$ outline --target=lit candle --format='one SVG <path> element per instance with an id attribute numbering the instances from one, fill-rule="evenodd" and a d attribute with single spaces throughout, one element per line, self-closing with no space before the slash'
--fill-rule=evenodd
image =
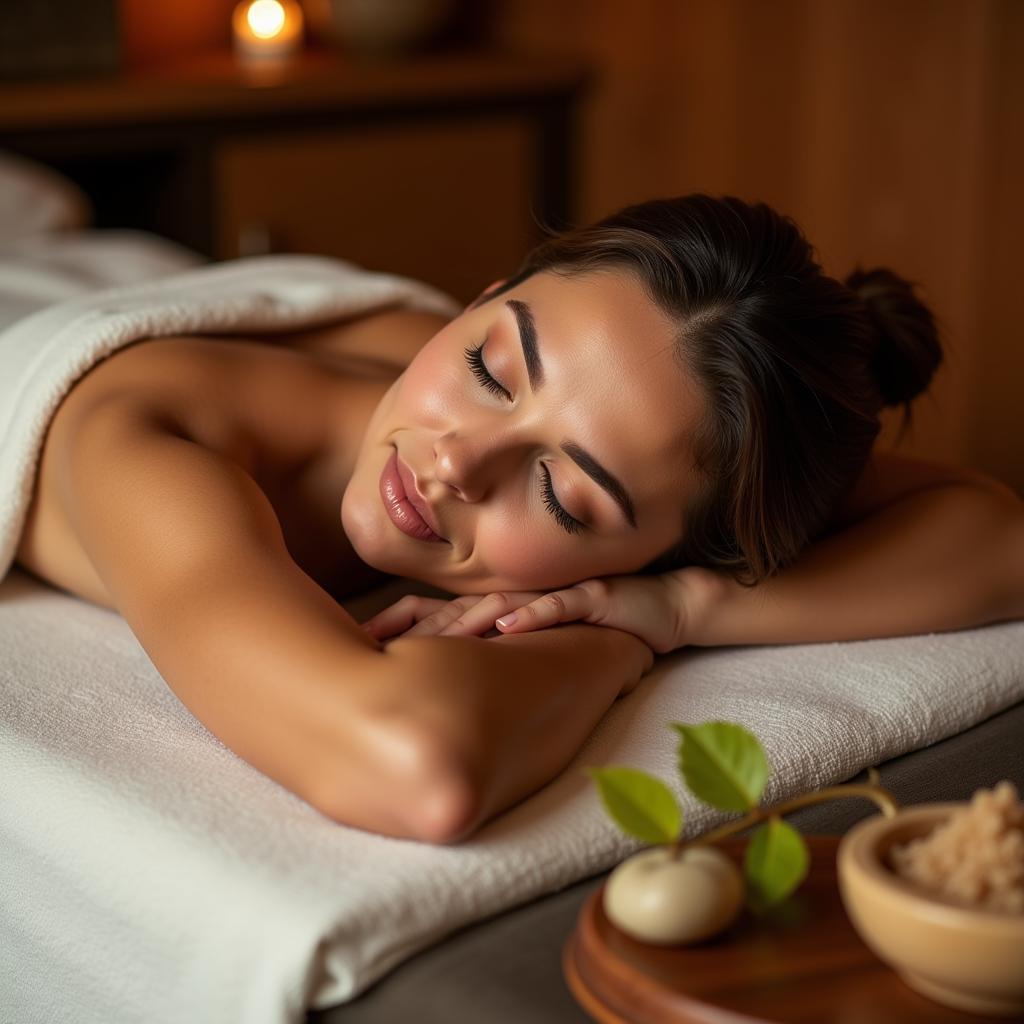
<path id="1" fill-rule="evenodd" d="M 233 15 L 233 35 L 235 51 L 239 58 L 249 64 L 258 65 L 268 62 L 275 63 L 294 55 L 299 48 L 302 39 L 303 17 L 300 7 L 294 0 L 243 0 L 235 7 Z"/>

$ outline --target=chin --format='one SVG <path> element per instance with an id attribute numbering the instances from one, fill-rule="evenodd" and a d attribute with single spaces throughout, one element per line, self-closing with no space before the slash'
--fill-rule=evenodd
<path id="1" fill-rule="evenodd" d="M 389 541 L 388 524 L 381 521 L 380 517 L 373 514 L 373 510 L 364 503 L 358 502 L 350 486 L 344 493 L 342 500 L 340 514 L 342 528 L 349 543 L 360 560 L 371 568 L 394 575 L 403 575 L 394 569 L 388 563 L 394 560 L 394 553 Z"/>
<path id="2" fill-rule="evenodd" d="M 436 579 L 439 574 L 422 571 L 403 543 L 403 539 L 389 522 L 377 513 L 373 507 L 357 501 L 351 491 L 346 491 L 341 502 L 341 524 L 347 539 L 358 558 L 367 566 L 385 574 L 449 589 L 444 581 Z"/>

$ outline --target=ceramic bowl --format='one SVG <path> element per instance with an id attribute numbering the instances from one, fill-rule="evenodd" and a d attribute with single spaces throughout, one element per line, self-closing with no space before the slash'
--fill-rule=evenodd
<path id="1" fill-rule="evenodd" d="M 892 817 L 874 816 L 853 827 L 843 838 L 837 854 L 839 889 L 849 918 L 865 943 L 916 991 L 940 1003 L 980 1014 L 1006 1016 L 1024 1013 L 1024 914 L 966 907 L 944 897 L 931 894 L 894 873 L 888 856 L 891 848 L 927 834 L 967 803 L 934 803 L 905 808 Z"/>

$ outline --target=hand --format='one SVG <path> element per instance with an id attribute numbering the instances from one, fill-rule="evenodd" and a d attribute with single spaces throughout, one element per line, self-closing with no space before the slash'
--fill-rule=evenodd
<path id="1" fill-rule="evenodd" d="M 380 642 L 400 635 L 440 635 L 483 636 L 495 632 L 495 619 L 543 596 L 541 592 L 501 592 L 484 595 L 466 595 L 450 600 L 407 595 L 362 624 L 362 628 Z"/>
<path id="2" fill-rule="evenodd" d="M 656 653 L 666 653 L 687 644 L 690 627 L 718 574 L 700 568 L 686 568 L 656 576 L 618 576 L 587 580 L 572 587 L 550 592 L 497 592 L 485 595 L 466 595 L 449 601 L 408 595 L 363 624 L 363 628 L 379 641 L 402 634 L 484 636 L 497 630 L 506 635 L 536 630 L 572 621 L 601 625 L 635 635 Z"/>
<path id="3" fill-rule="evenodd" d="M 617 576 L 587 580 L 570 588 L 551 592 L 498 618 L 495 626 L 505 634 L 529 631 L 571 621 L 579 621 L 617 629 L 638 636 L 657 654 L 666 653 L 684 645 L 695 592 L 695 584 L 703 570 L 684 569 L 656 576 Z"/>

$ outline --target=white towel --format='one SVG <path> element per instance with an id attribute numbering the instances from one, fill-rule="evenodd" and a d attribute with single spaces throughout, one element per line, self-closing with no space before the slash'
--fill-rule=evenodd
<path id="1" fill-rule="evenodd" d="M 332 823 L 226 749 L 174 698 L 120 616 L 44 586 L 16 569 L 0 585 L 0 1020 L 32 1024 L 298 1023 L 305 1009 L 349 1000 L 404 959 L 457 928 L 604 870 L 638 847 L 609 823 L 582 765 L 623 763 L 653 771 L 671 784 L 683 801 L 691 834 L 702 832 L 725 818 L 685 797 L 675 773 L 674 721 L 737 720 L 759 735 L 772 764 L 767 800 L 846 779 L 861 769 L 957 733 L 1024 698 L 1024 622 L 933 636 L 839 644 L 680 651 L 663 659 L 634 693 L 617 702 L 561 777 L 457 847 L 438 847 L 381 837 Z M 6 414 L 0 493 L 5 501 L 3 550 L 9 553 L 22 512 L 24 478 L 61 388 L 109 343 L 159 329 L 173 313 L 176 330 L 262 329 L 337 301 L 331 261 L 289 261 L 289 296 L 275 292 L 274 259 L 242 265 L 215 267 L 174 278 L 174 299 L 146 289 L 109 293 L 99 308 L 77 299 L 75 332 L 55 310 L 36 315 L 21 341 L 26 392 Z M 119 324 L 113 341 L 92 324 Z M 8 438 L 16 440 L 17 464 L 7 458 Z"/>

